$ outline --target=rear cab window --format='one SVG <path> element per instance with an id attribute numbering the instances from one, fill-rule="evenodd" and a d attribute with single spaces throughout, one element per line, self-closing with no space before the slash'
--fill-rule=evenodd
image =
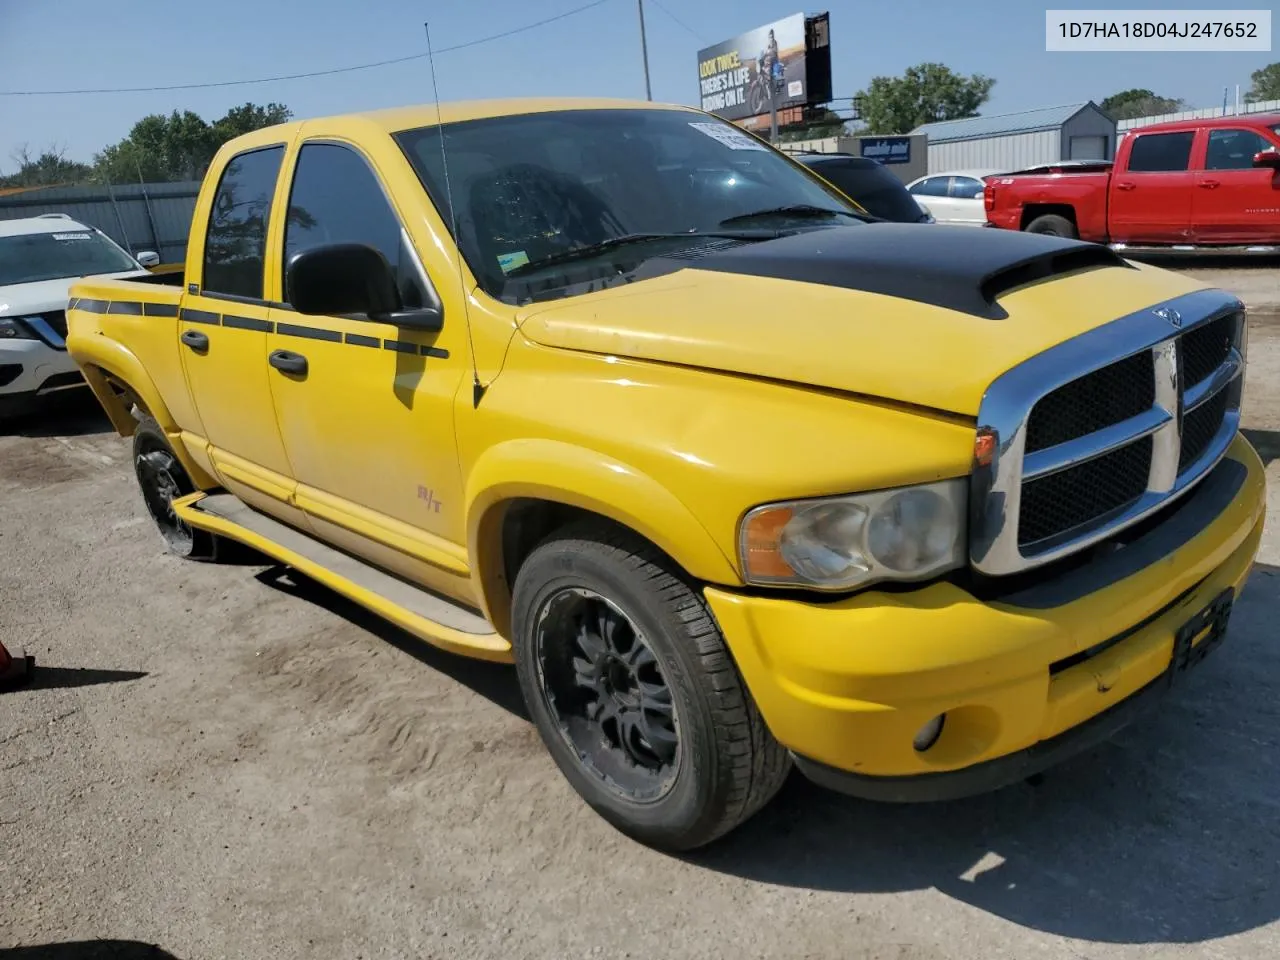
<path id="1" fill-rule="evenodd" d="M 272 200 L 284 154 L 283 144 L 248 151 L 234 157 L 224 169 L 215 194 L 206 235 L 203 264 L 202 293 L 213 296 L 221 295 L 248 300 L 262 300 L 267 231 L 271 213 Z"/>
<path id="2" fill-rule="evenodd" d="M 1196 131 L 1178 131 L 1180 132 L 1140 134 L 1135 136 L 1129 155 L 1127 169 L 1131 173 L 1162 173 L 1188 171 L 1191 153 Z"/>

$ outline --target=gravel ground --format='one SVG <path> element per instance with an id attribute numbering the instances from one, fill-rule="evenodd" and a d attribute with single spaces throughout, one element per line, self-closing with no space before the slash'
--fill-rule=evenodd
<path id="1" fill-rule="evenodd" d="M 1233 616 L 1230 640 L 1158 714 L 1032 785 L 962 802 L 909 808 L 859 803 L 792 779 L 771 808 L 717 847 L 686 860 L 664 856 L 622 839 L 578 801 L 558 774 L 523 712 L 513 671 L 435 653 L 319 587 L 261 565 L 206 566 L 170 560 L 144 517 L 123 444 L 83 402 L 0 438 L 0 637 L 37 653 L 42 668 L 33 689 L 0 695 L 0 959 L 35 960 L 90 957 L 265 958 L 552 957 L 879 958 L 883 960 L 1277 957 L 1280 953 L 1280 655 L 1273 640 L 1280 611 L 1280 537 L 1270 525 L 1256 571 Z M 1275 270 L 1217 270 L 1256 306 L 1246 413 L 1249 432 L 1268 460 L 1273 517 L 1280 512 L 1280 319 Z"/>

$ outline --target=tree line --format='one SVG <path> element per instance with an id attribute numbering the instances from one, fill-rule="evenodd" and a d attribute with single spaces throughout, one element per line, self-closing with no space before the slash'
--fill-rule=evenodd
<path id="1" fill-rule="evenodd" d="M 26 147 L 19 148 L 12 157 L 17 172 L 0 177 L 0 187 L 28 187 L 77 184 L 110 184 L 170 182 L 200 179 L 222 144 L 245 133 L 289 120 L 293 115 L 287 106 L 274 102 L 263 105 L 245 103 L 232 109 L 211 123 L 190 110 L 148 115 L 135 123 L 126 137 L 97 153 L 89 164 L 67 159 L 63 148 L 49 147 L 37 154 Z"/>
<path id="2" fill-rule="evenodd" d="M 67 159 L 63 150 L 51 147 L 36 155 L 24 146 L 13 154 L 16 172 L 0 178 L 0 188 L 92 183 L 111 184 L 200 180 L 220 145 L 244 133 L 289 120 L 293 116 L 288 106 L 273 102 L 261 106 L 250 102 L 233 108 L 211 123 L 191 111 L 148 115 L 137 122 L 124 139 L 101 150 L 89 165 Z M 987 101 L 996 81 L 981 74 L 962 75 L 939 63 L 928 62 L 909 67 L 901 77 L 877 76 L 855 96 L 861 133 L 886 135 L 905 134 L 925 123 L 974 117 Z M 1115 120 L 1174 113 L 1188 108 L 1183 100 L 1159 96 L 1149 89 L 1137 88 L 1118 92 L 1102 100 L 1099 106 Z M 850 122 L 827 108 L 812 122 L 780 130 L 780 140 L 799 140 L 847 134 Z M 1280 65 L 1278 61 L 1253 72 L 1246 102 L 1280 99 Z"/>

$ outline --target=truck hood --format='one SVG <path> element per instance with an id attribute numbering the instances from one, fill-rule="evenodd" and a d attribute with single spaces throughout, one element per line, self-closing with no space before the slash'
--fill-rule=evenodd
<path id="1" fill-rule="evenodd" d="M 70 287 L 85 277 L 68 277 L 0 287 L 0 316 L 17 316 L 66 309 Z M 95 275 L 94 279 L 127 279 L 151 274 L 144 270 L 100 275 Z"/>
<path id="2" fill-rule="evenodd" d="M 1124 315 L 1204 286 L 1173 273 L 1123 261 L 1104 247 L 1045 236 L 963 227 L 876 224 L 819 230 L 701 255 L 680 254 L 680 262 L 646 264 L 649 279 L 524 309 L 516 320 L 526 338 L 545 346 L 717 371 L 848 392 L 975 417 L 987 386 L 1002 373 L 1043 350 Z"/>

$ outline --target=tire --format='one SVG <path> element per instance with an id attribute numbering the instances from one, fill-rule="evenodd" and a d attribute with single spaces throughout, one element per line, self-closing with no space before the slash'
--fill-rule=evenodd
<path id="1" fill-rule="evenodd" d="M 567 780 L 597 813 L 624 833 L 652 847 L 677 853 L 707 845 L 752 816 L 777 793 L 790 771 L 790 755 L 772 738 L 739 674 L 722 635 L 700 593 L 672 561 L 634 534 L 600 521 L 588 521 L 559 531 L 533 551 L 516 576 L 512 610 L 517 670 L 525 703 L 543 740 Z"/>
<path id="2" fill-rule="evenodd" d="M 172 510 L 171 500 L 196 492 L 195 485 L 174 453 L 163 431 L 153 418 L 144 416 L 138 423 L 133 437 L 133 453 L 135 473 L 146 508 L 170 552 L 185 559 L 204 561 L 216 561 L 221 539 L 205 531 L 196 530 L 180 519 Z"/>
<path id="3" fill-rule="evenodd" d="M 1046 214 L 1036 218 L 1029 223 L 1025 229 L 1026 232 L 1056 236 L 1071 239 L 1078 239 L 1078 233 L 1075 225 L 1068 219 L 1062 216 L 1053 214 Z"/>

